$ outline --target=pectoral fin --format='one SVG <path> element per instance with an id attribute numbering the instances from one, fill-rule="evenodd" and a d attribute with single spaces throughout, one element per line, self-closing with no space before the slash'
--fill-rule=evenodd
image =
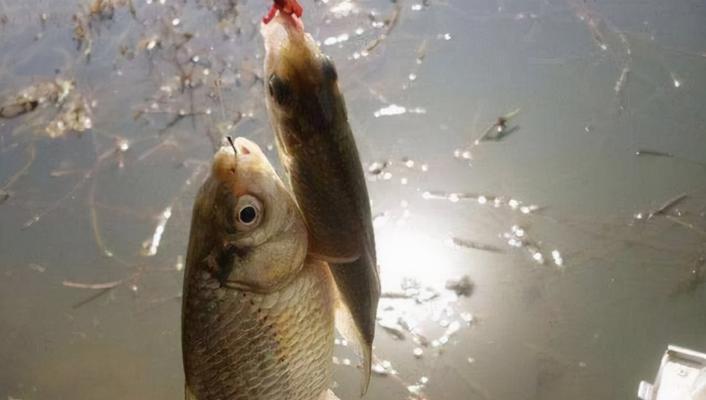
<path id="1" fill-rule="evenodd" d="M 328 255 L 318 253 L 312 250 L 310 250 L 308 254 L 312 257 L 330 264 L 342 264 L 351 263 L 355 261 L 360 257 L 359 253 L 344 257 L 344 256 L 333 257 Z"/>
<path id="2" fill-rule="evenodd" d="M 361 257 L 361 246 L 359 243 L 358 238 L 342 232 L 340 228 L 325 230 L 322 228 L 310 227 L 309 254 L 317 258 L 330 263 L 339 263 L 337 264 L 351 263 Z"/>

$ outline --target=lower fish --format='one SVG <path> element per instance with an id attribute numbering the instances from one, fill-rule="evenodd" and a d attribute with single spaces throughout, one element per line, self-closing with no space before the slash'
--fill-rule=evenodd
<path id="1" fill-rule="evenodd" d="M 370 204 L 363 171 L 353 134 L 349 123 L 344 99 L 339 89 L 337 71 L 332 61 L 322 53 L 313 38 L 304 31 L 303 24 L 297 14 L 280 8 L 274 17 L 266 19 L 261 28 L 265 44 L 265 56 L 266 102 L 281 161 L 288 174 L 293 193 L 303 213 L 309 232 L 309 251 L 312 256 L 329 263 L 341 300 L 337 313 L 337 328 L 357 347 L 363 359 L 361 394 L 365 393 L 369 384 L 377 307 L 380 294 L 380 288 Z"/>
<path id="2" fill-rule="evenodd" d="M 327 263 L 307 257 L 308 240 L 305 222 L 294 200 L 259 147 L 248 139 L 238 138 L 228 146 L 221 147 L 213 159 L 211 173 L 198 192 L 193 209 L 184 281 L 182 311 L 182 345 L 186 400 L 331 400 L 336 398 L 330 391 L 334 329 L 335 285 Z"/>

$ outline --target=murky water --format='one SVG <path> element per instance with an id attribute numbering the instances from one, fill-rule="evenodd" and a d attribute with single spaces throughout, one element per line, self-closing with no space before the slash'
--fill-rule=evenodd
<path id="1" fill-rule="evenodd" d="M 661 354 L 669 343 L 706 350 L 706 71 L 706 6 L 697 1 L 433 1 L 304 1 L 306 25 L 336 62 L 364 163 L 369 174 L 384 291 L 375 352 L 379 360 L 368 399 L 633 399 L 640 379 L 653 379 Z M 12 104 L 21 90 L 47 82 L 73 82 L 22 106 L 36 110 L 0 122 L 0 399 L 175 399 L 183 396 L 179 327 L 181 281 L 191 205 L 214 146 L 223 134 L 249 137 L 263 145 L 272 145 L 262 97 L 262 44 L 256 28 L 268 1 L 189 0 L 113 1 L 113 9 L 70 0 L 25 2 L 0 0 L 0 105 Z M 342 399 L 357 399 L 358 374 L 347 346 L 337 345 L 335 390 Z"/>

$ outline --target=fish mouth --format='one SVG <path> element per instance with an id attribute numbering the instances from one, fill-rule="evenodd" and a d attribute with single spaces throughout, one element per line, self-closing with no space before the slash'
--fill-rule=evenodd
<path id="1" fill-rule="evenodd" d="M 234 139 L 228 137 L 223 139 L 223 144 L 214 157 L 212 165 L 212 175 L 219 181 L 224 182 L 228 181 L 235 182 L 240 180 L 237 172 L 239 169 L 250 170 L 257 170 L 265 173 L 269 173 L 273 170 L 266 156 L 259 146 L 250 140 L 243 137 L 238 137 Z M 239 192 L 245 189 L 243 185 L 239 182 L 237 191 Z"/>
<path id="2" fill-rule="evenodd" d="M 304 36 L 304 29 L 302 21 L 298 17 L 278 11 L 276 16 L 268 24 L 262 23 L 260 31 L 264 41 L 266 53 L 268 57 L 278 57 L 283 48 L 291 41 L 298 39 L 303 40 Z"/>
<path id="3" fill-rule="evenodd" d="M 240 161 L 251 156 L 258 158 L 264 157 L 264 154 L 261 148 L 254 142 L 244 137 L 231 138 L 229 135 L 224 141 L 223 148 L 226 148 L 229 153 L 234 154 L 236 159 Z"/>
<path id="4" fill-rule="evenodd" d="M 236 137 L 233 141 L 233 146 L 238 156 L 243 156 L 258 152 L 259 146 L 250 140 L 243 137 Z"/>

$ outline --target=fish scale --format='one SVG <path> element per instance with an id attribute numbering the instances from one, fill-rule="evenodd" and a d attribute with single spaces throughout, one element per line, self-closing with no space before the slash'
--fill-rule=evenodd
<path id="1" fill-rule="evenodd" d="M 330 381 L 330 365 L 333 349 L 333 331 L 335 294 L 329 269 L 325 263 L 307 260 L 300 273 L 286 286 L 278 291 L 267 294 L 248 293 L 226 287 L 220 287 L 219 281 L 208 273 L 194 274 L 196 279 L 189 281 L 188 292 L 200 294 L 189 297 L 185 304 L 184 343 L 185 364 L 191 373 L 189 387 L 194 396 L 200 400 L 230 399 L 235 400 L 315 400 L 328 388 Z"/>

